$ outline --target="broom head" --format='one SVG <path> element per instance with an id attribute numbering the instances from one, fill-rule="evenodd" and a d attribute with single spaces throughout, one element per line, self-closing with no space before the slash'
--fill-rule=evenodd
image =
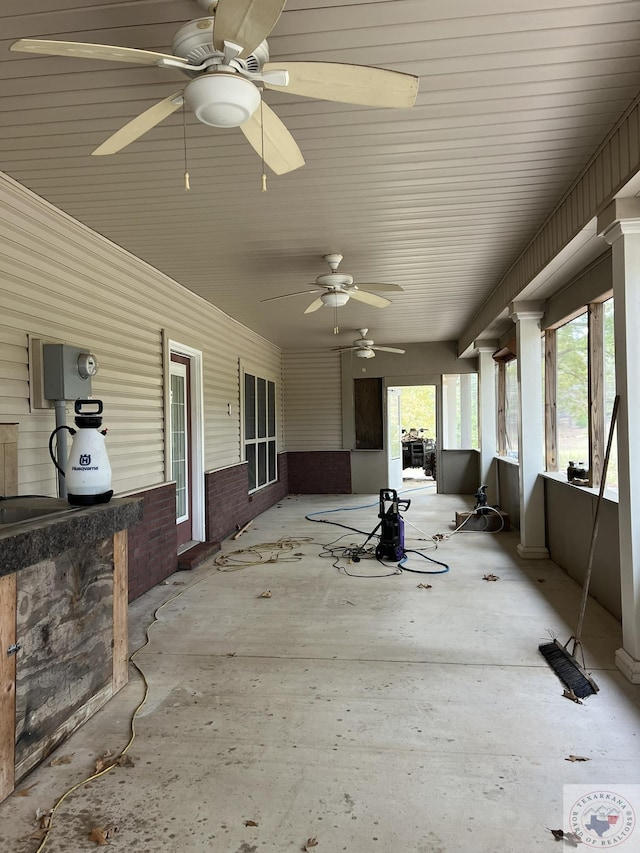
<path id="1" fill-rule="evenodd" d="M 539 651 L 567 689 L 572 691 L 576 697 L 582 699 L 595 694 L 600 689 L 575 658 L 567 650 L 565 646 L 554 640 L 553 642 L 540 645 Z"/>

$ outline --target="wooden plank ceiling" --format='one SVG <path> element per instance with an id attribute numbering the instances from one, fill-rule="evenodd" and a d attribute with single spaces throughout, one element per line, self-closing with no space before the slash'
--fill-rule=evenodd
<path id="1" fill-rule="evenodd" d="M 268 91 L 264 98 L 292 132 L 306 159 L 305 167 L 284 176 L 269 175 L 268 192 L 261 192 L 261 163 L 238 129 L 213 129 L 186 115 L 187 154 L 192 190 L 184 191 L 183 114 L 179 111 L 117 155 L 91 158 L 90 151 L 137 114 L 180 88 L 186 80 L 178 70 L 9 52 L 9 44 L 21 37 L 38 37 L 111 44 L 169 52 L 177 27 L 204 14 L 194 0 L 2 0 L 0 7 L 0 169 L 74 217 L 139 256 L 285 349 L 336 345 L 331 308 L 304 316 L 313 294 L 262 304 L 261 299 L 302 289 L 328 270 L 321 257 L 328 251 L 344 254 L 341 270 L 360 280 L 398 283 L 404 288 L 384 311 L 351 301 L 339 311 L 341 342 L 349 342 L 355 329 L 365 325 L 378 344 L 456 339 L 640 90 L 640 3 L 607 0 L 290 0 L 269 39 L 270 59 L 308 59 L 375 65 L 420 76 L 420 91 L 414 109 L 400 110 L 355 107 Z"/>

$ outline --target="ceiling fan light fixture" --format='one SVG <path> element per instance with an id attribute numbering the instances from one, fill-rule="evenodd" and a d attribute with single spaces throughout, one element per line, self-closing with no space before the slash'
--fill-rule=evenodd
<path id="1" fill-rule="evenodd" d="M 375 357 L 375 353 L 373 350 L 366 348 L 360 348 L 355 353 L 356 357 L 361 358 L 371 358 Z"/>
<path id="2" fill-rule="evenodd" d="M 187 105 L 201 122 L 207 125 L 221 128 L 238 127 L 243 124 L 253 115 L 260 103 L 260 92 L 252 82 L 234 73 L 216 72 L 197 77 L 189 82 L 184 89 L 184 98 Z"/>
<path id="3" fill-rule="evenodd" d="M 320 299 L 321 299 L 324 305 L 337 308 L 345 305 L 349 299 L 349 294 L 341 291 L 333 291 L 321 295 Z"/>

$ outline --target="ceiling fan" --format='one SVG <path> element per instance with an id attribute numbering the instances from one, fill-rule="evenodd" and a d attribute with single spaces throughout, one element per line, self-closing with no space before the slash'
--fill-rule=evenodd
<path id="1" fill-rule="evenodd" d="M 76 57 L 179 69 L 190 78 L 184 88 L 161 100 L 129 122 L 93 151 L 94 155 L 113 155 L 143 135 L 185 104 L 202 123 L 216 127 L 239 127 L 249 143 L 276 174 L 286 173 L 304 165 L 304 159 L 297 144 L 283 123 L 261 98 L 261 90 L 265 88 L 305 97 L 376 107 L 412 107 L 418 91 L 418 78 L 409 74 L 374 67 L 327 62 L 269 62 L 268 37 L 283 11 L 286 0 L 195 0 L 209 15 L 189 22 L 178 30 L 173 39 L 172 54 L 108 45 L 26 38 L 12 43 L 11 51 Z"/>
<path id="2" fill-rule="evenodd" d="M 369 329 L 363 328 L 358 330 L 361 337 L 353 342 L 353 346 L 343 347 L 334 347 L 332 351 L 345 352 L 353 351 L 356 357 L 363 358 L 374 358 L 376 351 L 380 351 L 399 354 L 404 354 L 406 350 L 392 347 L 380 346 L 376 346 L 373 340 L 365 338 Z"/>
<path id="3" fill-rule="evenodd" d="M 334 253 L 323 256 L 332 272 L 317 276 L 313 290 L 306 290 L 260 300 L 266 302 L 298 295 L 323 291 L 306 309 L 304 313 L 308 314 L 314 312 L 324 306 L 335 308 L 345 305 L 350 298 L 378 308 L 384 308 L 391 304 L 390 300 L 368 291 L 403 291 L 402 287 L 395 284 L 373 283 L 364 283 L 356 286 L 352 275 L 336 272 L 343 258 L 341 254 Z"/>

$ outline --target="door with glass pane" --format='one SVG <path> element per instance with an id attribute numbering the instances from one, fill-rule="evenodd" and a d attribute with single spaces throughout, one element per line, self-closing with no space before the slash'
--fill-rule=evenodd
<path id="1" fill-rule="evenodd" d="M 178 548 L 192 540 L 192 519 L 191 452 L 191 414 L 190 391 L 190 359 L 172 352 L 170 370 L 170 428 L 171 450 L 171 475 L 176 484 L 176 512 L 177 542 Z"/>

